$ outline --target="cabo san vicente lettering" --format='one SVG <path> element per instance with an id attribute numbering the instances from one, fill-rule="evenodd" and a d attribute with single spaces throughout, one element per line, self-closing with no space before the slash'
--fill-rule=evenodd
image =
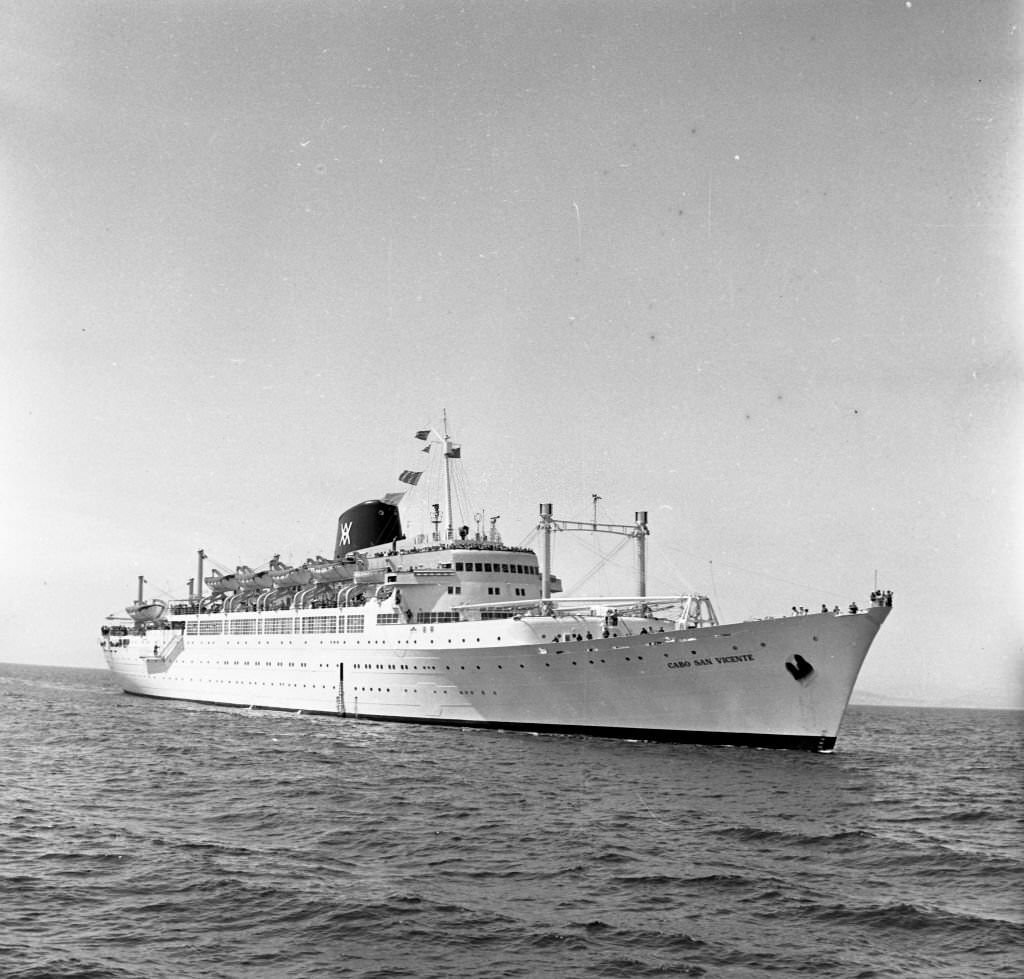
<path id="1" fill-rule="evenodd" d="M 751 654 L 740 654 L 738 655 L 733 655 L 709 658 L 697 659 L 690 661 L 678 661 L 668 662 L 666 665 L 668 669 L 679 669 L 720 664 L 732 663 L 753 662 L 756 658 Z"/>

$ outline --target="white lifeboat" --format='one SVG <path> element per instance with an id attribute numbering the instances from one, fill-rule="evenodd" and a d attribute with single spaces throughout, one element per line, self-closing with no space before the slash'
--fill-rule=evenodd
<path id="1" fill-rule="evenodd" d="M 135 623 L 139 624 L 157 621 L 162 618 L 167 608 L 167 603 L 159 599 L 138 600 L 124 609 Z"/>
<path id="2" fill-rule="evenodd" d="M 212 594 L 219 595 L 229 591 L 234 591 L 238 586 L 235 574 L 223 575 L 215 571 L 212 575 L 204 579 L 205 583 L 210 589 Z"/>
<path id="3" fill-rule="evenodd" d="M 312 574 L 306 566 L 296 568 L 286 568 L 276 569 L 271 572 L 273 587 L 278 588 L 300 587 L 309 583 L 312 578 Z"/>
<path id="4" fill-rule="evenodd" d="M 352 580 L 354 571 L 353 563 L 348 561 L 324 561 L 326 562 L 310 564 L 309 569 L 314 581 L 321 584 L 328 584 Z"/>

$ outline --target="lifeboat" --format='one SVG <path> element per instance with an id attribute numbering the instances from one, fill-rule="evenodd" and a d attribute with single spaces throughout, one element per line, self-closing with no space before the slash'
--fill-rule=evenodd
<path id="1" fill-rule="evenodd" d="M 352 580 L 354 572 L 354 566 L 352 561 L 326 561 L 309 565 L 309 569 L 313 581 L 320 584 L 329 584 Z"/>
<path id="2" fill-rule="evenodd" d="M 254 573 L 253 578 L 253 582 L 255 587 L 260 590 L 268 590 L 279 586 L 276 581 L 276 576 L 280 574 L 286 574 L 293 569 L 281 562 L 278 555 L 274 555 L 270 560 L 266 569 Z"/>
<path id="3" fill-rule="evenodd" d="M 136 624 L 154 622 L 162 618 L 167 608 L 167 603 L 161 600 L 152 599 L 137 601 L 124 609 Z"/>
<path id="4" fill-rule="evenodd" d="M 254 586 L 260 590 L 267 590 L 276 587 L 273 577 L 275 572 L 273 568 L 256 573 L 253 578 Z"/>
<path id="5" fill-rule="evenodd" d="M 270 574 L 274 588 L 279 589 L 304 586 L 312 580 L 312 574 L 307 566 L 295 568 L 284 568 L 272 570 Z"/>
<path id="6" fill-rule="evenodd" d="M 205 584 L 210 588 L 212 594 L 223 594 L 224 592 L 233 591 L 238 587 L 237 579 L 235 574 L 223 575 L 215 571 L 211 576 L 204 579 Z"/>
<path id="7" fill-rule="evenodd" d="M 250 566 L 237 566 L 235 576 L 237 583 L 237 588 L 239 592 L 251 592 L 259 587 L 257 580 L 258 574 Z"/>

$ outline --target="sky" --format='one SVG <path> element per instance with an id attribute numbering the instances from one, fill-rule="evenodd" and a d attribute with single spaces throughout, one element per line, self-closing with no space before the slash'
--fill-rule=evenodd
<path id="1" fill-rule="evenodd" d="M 506 543 L 527 541 L 545 501 L 564 519 L 599 518 L 617 524 L 649 511 L 648 592 L 707 591 L 725 621 L 866 600 L 874 585 L 894 591 L 894 610 L 867 658 L 855 696 L 882 702 L 1024 708 L 1022 201 L 1020 5 L 992 0 L 832 3 L 741 0 L 463 2 L 2 0 L 0 4 L 0 320 L 3 454 L 0 660 L 101 668 L 99 624 L 134 599 L 138 574 L 151 595 L 184 594 L 201 546 L 219 568 L 330 553 L 340 511 L 398 488 L 400 471 L 419 468 L 414 431 L 447 422 L 462 451 L 473 511 L 495 516 Z M 634 574 L 629 549 L 591 576 L 617 539 L 558 534 L 554 559 L 568 589 L 630 591 Z"/>

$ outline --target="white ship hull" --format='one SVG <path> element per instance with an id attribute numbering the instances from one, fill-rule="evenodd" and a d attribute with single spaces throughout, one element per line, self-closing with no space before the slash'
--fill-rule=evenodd
<path id="1" fill-rule="evenodd" d="M 333 554 L 308 559 L 299 569 L 287 569 L 275 553 L 265 572 L 246 565 L 205 577 L 202 549 L 187 600 L 171 600 L 154 620 L 100 627 L 106 662 L 129 694 L 226 705 L 321 713 L 361 719 L 600 735 L 638 739 L 832 749 L 862 662 L 892 603 L 892 593 L 874 591 L 868 609 L 804 614 L 722 625 L 706 594 L 651 596 L 646 589 L 647 512 L 637 510 L 632 524 L 605 523 L 593 521 L 555 520 L 552 503 L 539 504 L 540 551 L 503 543 L 493 517 L 486 533 L 479 513 L 476 531 L 453 518 L 453 464 L 463 454 L 447 433 L 447 420 L 440 430 L 418 430 L 414 435 L 442 470 L 440 502 L 430 501 L 432 531 L 406 539 L 398 504 L 405 492 L 358 502 L 339 515 Z M 563 587 L 551 568 L 552 534 L 575 531 L 619 535 L 635 542 L 637 590 L 627 596 L 557 598 Z M 404 470 L 398 481 L 416 487 L 423 472 Z M 135 606 L 144 605 L 142 576 Z"/>
<path id="2" fill-rule="evenodd" d="M 349 718 L 584 734 L 655 740 L 832 750 L 863 659 L 890 608 L 875 604 L 862 612 L 811 614 L 697 628 L 646 628 L 644 619 L 623 619 L 618 635 L 601 638 L 601 618 L 524 616 L 481 621 L 369 625 L 365 632 L 345 631 L 346 616 L 300 613 L 192 615 L 173 627 L 102 639 L 108 665 L 128 694 L 215 704 L 331 714 Z"/>

